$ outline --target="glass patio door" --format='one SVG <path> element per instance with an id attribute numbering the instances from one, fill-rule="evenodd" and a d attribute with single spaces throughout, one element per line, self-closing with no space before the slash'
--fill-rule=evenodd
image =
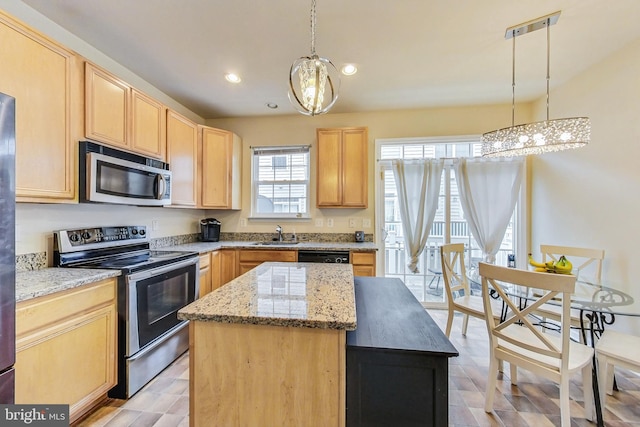
<path id="1" fill-rule="evenodd" d="M 379 141 L 378 146 L 380 180 L 377 197 L 382 239 L 385 277 L 399 277 L 424 306 L 444 306 L 446 302 L 439 253 L 439 246 L 444 243 L 463 243 L 467 249 L 464 256 L 468 269 L 474 269 L 482 258 L 482 252 L 471 235 L 463 213 L 453 167 L 453 159 L 459 157 L 474 157 L 480 155 L 480 144 L 478 138 L 456 139 L 418 140 Z M 426 247 L 419 259 L 419 273 L 412 273 L 408 270 L 405 253 L 403 231 L 400 216 L 395 181 L 389 159 L 427 158 L 443 158 L 452 160 L 445 162 L 441 184 L 438 206 Z M 514 225 L 515 215 L 509 226 L 497 257 L 496 264 L 507 265 L 507 255 L 514 252 L 515 244 Z"/>

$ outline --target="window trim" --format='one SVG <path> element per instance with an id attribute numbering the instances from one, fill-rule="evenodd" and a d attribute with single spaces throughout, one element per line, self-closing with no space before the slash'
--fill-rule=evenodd
<path id="1" fill-rule="evenodd" d="M 310 220 L 311 216 L 310 212 L 311 184 L 310 175 L 311 177 L 311 158 L 310 153 L 311 149 L 311 145 L 292 145 L 290 146 L 262 146 L 250 147 L 252 151 L 251 154 L 251 213 L 248 219 L 253 220 L 279 220 L 283 219 L 290 220 Z M 257 156 L 264 155 L 279 155 L 306 154 L 307 158 L 306 172 L 307 180 L 287 181 L 291 185 L 298 185 L 302 184 L 306 186 L 306 191 L 307 195 L 306 200 L 305 213 L 288 213 L 284 212 L 266 213 L 258 213 L 257 209 L 258 185 L 262 183 L 273 183 L 279 181 L 256 181 Z"/>

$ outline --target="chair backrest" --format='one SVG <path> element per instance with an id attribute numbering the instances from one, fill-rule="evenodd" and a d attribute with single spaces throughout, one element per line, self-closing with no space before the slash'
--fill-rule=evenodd
<path id="1" fill-rule="evenodd" d="M 470 295 L 470 290 L 469 283 L 466 274 L 466 269 L 464 259 L 464 255 L 465 249 L 464 244 L 460 243 L 454 244 L 443 244 L 440 248 L 440 254 L 442 273 L 447 293 L 448 303 L 452 304 L 455 297 L 455 293 L 461 290 L 465 291 L 465 295 Z"/>
<path id="2" fill-rule="evenodd" d="M 598 249 L 574 247 L 540 244 L 540 250 L 542 257 L 542 263 L 551 260 L 557 261 L 563 254 L 573 265 L 573 274 L 581 279 L 589 282 L 600 283 L 602 270 L 602 264 L 604 257 L 604 249 Z"/>
<path id="3" fill-rule="evenodd" d="M 482 289 L 486 319 L 492 350 L 502 360 L 517 359 L 516 365 L 527 364 L 547 373 L 560 372 L 568 367 L 570 328 L 570 295 L 574 292 L 576 279 L 574 275 L 557 274 L 542 272 L 536 272 L 498 266 L 481 262 L 479 266 L 479 273 L 482 278 Z M 533 313 L 543 304 L 559 296 L 562 300 L 562 312 L 560 324 L 561 343 L 549 333 L 542 333 L 539 328 L 533 324 L 529 315 Z M 492 291 L 508 306 L 509 314 L 504 320 L 496 320 L 490 300 Z M 506 288 L 518 284 L 533 295 L 525 304 L 521 304 Z"/>

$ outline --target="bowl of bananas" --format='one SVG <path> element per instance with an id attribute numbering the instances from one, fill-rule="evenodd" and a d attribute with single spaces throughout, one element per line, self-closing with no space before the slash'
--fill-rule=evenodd
<path id="1" fill-rule="evenodd" d="M 572 274 L 573 265 L 564 255 L 560 256 L 557 260 L 552 260 L 545 263 L 539 262 L 534 259 L 531 253 L 528 254 L 529 258 L 529 264 L 534 267 L 534 271 L 540 272 L 544 272 L 560 274 Z"/>

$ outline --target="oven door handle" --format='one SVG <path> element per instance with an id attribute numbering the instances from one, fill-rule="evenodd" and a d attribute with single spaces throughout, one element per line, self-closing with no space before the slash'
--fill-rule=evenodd
<path id="1" fill-rule="evenodd" d="M 130 284 L 142 280 L 159 275 L 184 267 L 199 263 L 199 256 L 194 257 L 179 262 L 173 263 L 156 268 L 152 269 L 130 274 L 128 278 Z"/>

